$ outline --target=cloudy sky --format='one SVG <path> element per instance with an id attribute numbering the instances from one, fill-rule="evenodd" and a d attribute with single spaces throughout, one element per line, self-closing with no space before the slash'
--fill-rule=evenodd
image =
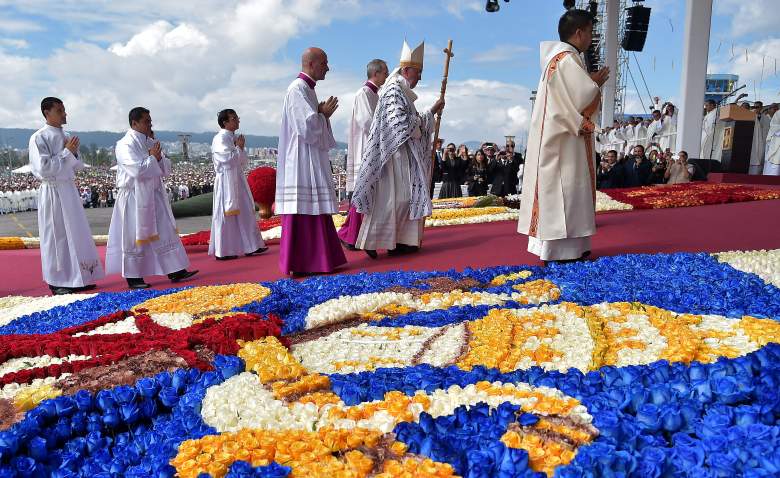
<path id="1" fill-rule="evenodd" d="M 38 107 L 41 98 L 51 94 L 65 99 L 71 130 L 125 130 L 127 110 L 136 104 L 150 107 L 156 130 L 213 131 L 217 110 L 228 106 L 239 110 L 244 133 L 277 135 L 284 88 L 298 72 L 300 52 L 312 44 L 328 51 L 331 71 L 317 89 L 319 96 L 337 95 L 342 103 L 333 120 L 337 139 L 345 138 L 353 94 L 364 80 L 366 61 L 378 57 L 396 64 L 404 37 L 412 44 L 426 40 L 425 76 L 418 88 L 420 107 L 431 105 L 439 91 L 444 45 L 452 37 L 456 56 L 452 63 L 442 135 L 450 141 L 499 140 L 507 133 L 522 137 L 528 125 L 530 89 L 535 89 L 539 73 L 538 42 L 554 38 L 562 6 L 558 0 L 501 2 L 501 12 L 485 13 L 483 0 L 323 0 L 139 0 L 126 2 L 97 0 L 0 0 L 0 127 L 37 127 L 42 123 Z M 749 93 L 767 101 L 777 101 L 780 82 L 776 65 L 780 58 L 779 9 L 776 0 L 716 0 L 709 60 L 709 72 L 739 74 Z M 631 57 L 632 72 L 641 93 L 641 101 L 629 77 L 627 92 L 627 112 L 640 112 L 648 97 L 637 66 L 639 62 L 650 93 L 671 100 L 678 99 L 684 14 L 684 0 L 648 0 L 644 3 L 653 9 L 646 51 Z"/>

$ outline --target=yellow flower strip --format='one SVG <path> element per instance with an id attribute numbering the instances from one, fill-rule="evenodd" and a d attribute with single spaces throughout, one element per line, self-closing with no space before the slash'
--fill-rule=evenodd
<path id="1" fill-rule="evenodd" d="M 514 284 L 513 289 L 521 293 L 523 297 L 518 301 L 523 304 L 528 304 L 532 302 L 538 303 L 545 297 L 549 297 L 549 300 L 556 300 L 560 298 L 561 292 L 557 285 L 550 281 L 542 279 L 535 280 L 515 285 Z"/>
<path id="2" fill-rule="evenodd" d="M 498 275 L 491 280 L 491 285 L 498 286 L 504 285 L 505 283 L 528 278 L 532 275 L 531 271 L 524 270 L 515 273 Z"/>
<path id="3" fill-rule="evenodd" d="M 178 454 L 171 462 L 180 478 L 195 478 L 201 473 L 209 473 L 215 478 L 223 478 L 231 464 L 238 460 L 246 461 L 255 466 L 262 466 L 275 462 L 292 468 L 291 477 L 321 478 L 342 477 L 367 477 L 372 475 L 375 464 L 371 458 L 357 449 L 362 447 L 371 449 L 379 446 L 383 437 L 381 432 L 362 429 L 338 430 L 326 427 L 315 432 L 289 431 L 242 430 L 236 433 L 228 433 L 186 441 L 180 445 Z M 403 458 L 384 462 L 380 473 L 374 476 L 446 477 L 455 475 L 452 467 L 448 464 L 434 462 L 429 459 L 421 460 Z M 396 455 L 404 455 L 407 446 L 399 442 L 393 442 L 389 450 Z"/>
<path id="4" fill-rule="evenodd" d="M 256 373 L 263 384 L 283 380 L 295 380 L 307 375 L 307 371 L 276 337 L 271 336 L 247 343 L 239 341 L 240 349 L 237 355 L 246 363 L 246 370 Z"/>
<path id="5" fill-rule="evenodd" d="M 780 322 L 769 319 L 760 319 L 750 316 L 744 316 L 740 322 L 740 326 L 744 332 L 751 340 L 760 346 L 763 346 L 769 343 L 780 343 Z"/>
<path id="6" fill-rule="evenodd" d="M 349 360 L 333 362 L 333 365 L 336 370 L 340 370 L 346 367 L 361 367 L 368 371 L 372 371 L 377 368 L 386 367 L 391 367 L 395 366 L 404 367 L 408 365 L 406 361 L 383 357 L 374 356 L 370 356 L 363 360 Z"/>
<path id="7" fill-rule="evenodd" d="M 445 220 L 488 215 L 508 213 L 509 209 L 505 207 L 484 207 L 482 208 L 470 208 L 438 209 L 433 210 L 432 215 L 428 218 L 435 220 Z"/>
<path id="8" fill-rule="evenodd" d="M 0 250 L 8 250 L 25 249 L 25 244 L 23 240 L 19 237 L 0 237 Z"/>
<path id="9" fill-rule="evenodd" d="M 520 434 L 514 431 L 508 431 L 502 436 L 501 440 L 507 447 L 528 450 L 529 460 L 529 465 L 534 471 L 546 473 L 548 477 L 552 477 L 556 467 L 570 463 L 576 455 L 576 451 L 572 450 L 569 446 L 563 443 L 549 440 L 545 440 L 538 436 L 530 434 Z"/>
<path id="10" fill-rule="evenodd" d="M 468 352 L 455 364 L 461 369 L 470 370 L 479 365 L 497 369 L 504 373 L 516 370 L 520 361 L 524 358 L 529 357 L 537 364 L 551 361 L 555 357 L 562 356 L 561 352 L 555 350 L 544 344 L 539 345 L 535 350 L 529 350 L 522 347 L 530 337 L 535 336 L 541 341 L 546 338 L 553 338 L 559 334 L 559 329 L 544 326 L 548 320 L 555 320 L 551 313 L 536 312 L 528 316 L 519 317 L 510 310 L 506 309 L 491 309 L 485 318 L 467 323 L 471 337 L 468 346 Z"/>
<path id="11" fill-rule="evenodd" d="M 37 387 L 30 387 L 22 389 L 14 396 L 13 401 L 15 408 L 19 411 L 27 411 L 33 409 L 44 400 L 56 398 L 62 394 L 61 390 L 49 384 L 45 384 Z"/>
<path id="12" fill-rule="evenodd" d="M 149 314 L 168 313 L 188 313 L 194 315 L 210 312 L 220 313 L 229 311 L 237 307 L 261 300 L 270 295 L 271 290 L 258 284 L 250 283 L 239 283 L 235 284 L 217 286 L 197 287 L 154 298 L 135 306 L 132 310 L 146 309 Z"/>

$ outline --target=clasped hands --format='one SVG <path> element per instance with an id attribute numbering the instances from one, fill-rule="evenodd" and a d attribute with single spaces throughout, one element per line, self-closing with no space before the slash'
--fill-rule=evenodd
<path id="1" fill-rule="evenodd" d="M 326 118 L 330 118 L 335 111 L 338 107 L 338 98 L 331 96 L 325 101 L 319 103 L 318 108 L 318 113 L 323 114 Z"/>
<path id="2" fill-rule="evenodd" d="M 609 67 L 605 67 L 595 72 L 590 74 L 590 78 L 600 87 L 608 80 L 609 76 Z"/>

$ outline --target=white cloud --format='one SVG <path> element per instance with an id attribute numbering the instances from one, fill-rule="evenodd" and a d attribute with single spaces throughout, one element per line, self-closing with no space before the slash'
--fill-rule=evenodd
<path id="1" fill-rule="evenodd" d="M 42 31 L 44 28 L 40 25 L 36 23 L 25 20 L 8 18 L 0 18 L 0 32 L 20 33 L 29 32 Z"/>
<path id="2" fill-rule="evenodd" d="M 710 62 L 708 70 L 714 73 L 726 72 L 739 75 L 739 82 L 749 85 L 745 92 L 750 94 L 753 100 L 758 99 L 765 101 L 777 101 L 780 87 L 780 49 L 780 38 L 768 38 L 747 44 L 735 44 L 733 57 L 730 48 L 726 49 Z"/>
<path id="3" fill-rule="evenodd" d="M 384 2 L 359 5 L 357 0 L 194 0 L 184 9 L 179 3 L 144 0 L 133 2 L 107 2 L 100 0 L 81 0 L 77 9 L 52 0 L 27 0 L 14 8 L 35 10 L 46 18 L 58 18 L 84 31 L 80 41 L 61 45 L 43 57 L 28 57 L 17 51 L 0 47 L 0 82 L 6 86 L 0 90 L 0 127 L 40 127 L 39 99 L 52 94 L 65 100 L 72 130 L 122 130 L 127 128 L 127 110 L 140 104 L 150 108 L 156 130 L 206 131 L 216 129 L 215 112 L 228 106 L 236 109 L 242 117 L 242 130 L 250 134 L 278 135 L 283 94 L 299 67 L 297 54 L 284 52 L 289 42 L 338 20 L 353 19 L 376 12 Z M 449 82 L 442 134 L 458 141 L 491 139 L 499 141 L 504 134 L 524 135 L 530 114 L 529 89 L 513 83 L 473 79 Z M 360 73 L 345 73 L 335 67 L 317 87 L 319 97 L 338 96 L 341 105 L 331 120 L 338 139 L 345 139 L 354 93 L 365 79 Z M 425 79 L 418 87 L 420 108 L 427 108 L 438 98 L 444 45 L 427 43 Z M 410 15 L 410 2 L 389 2 L 390 13 L 404 5 L 404 15 Z M 429 16 L 429 6 L 423 6 L 415 15 Z M 462 2 L 462 12 L 473 8 L 469 2 Z"/>
<path id="4" fill-rule="evenodd" d="M 139 55 L 153 56 L 162 50 L 173 50 L 194 47 L 205 47 L 209 42 L 205 35 L 193 26 L 183 23 L 175 27 L 166 21 L 158 21 L 132 37 L 126 44 L 115 43 L 108 50 L 119 56 L 124 57 Z"/>
<path id="5" fill-rule="evenodd" d="M 753 35 L 777 32 L 777 27 L 780 22 L 780 9 L 776 0 L 718 0 L 715 4 L 715 13 L 721 15 L 731 18 L 731 34 L 735 37 L 740 37 L 746 35 Z"/>
<path id="6" fill-rule="evenodd" d="M 7 47 L 17 49 L 25 49 L 29 47 L 29 43 L 25 40 L 21 39 L 9 38 L 0 38 L 0 47 Z"/>
<path id="7" fill-rule="evenodd" d="M 473 55 L 472 60 L 473 62 L 482 63 L 496 63 L 505 62 L 516 58 L 521 55 L 531 51 L 530 47 L 522 45 L 501 44 L 503 45 L 498 45 L 491 49 Z"/>
<path id="8" fill-rule="evenodd" d="M 445 0 L 444 3 L 447 11 L 454 16 L 463 19 L 463 13 L 469 11 L 476 12 L 480 12 L 484 7 L 485 2 L 481 2 L 478 0 Z"/>

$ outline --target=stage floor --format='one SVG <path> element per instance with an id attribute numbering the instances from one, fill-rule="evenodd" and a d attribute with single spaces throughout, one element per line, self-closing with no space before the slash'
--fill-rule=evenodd
<path id="1" fill-rule="evenodd" d="M 773 200 L 694 207 L 617 212 L 597 215 L 598 231 L 593 241 L 593 257 L 608 256 L 629 253 L 689 252 L 718 252 L 731 250 L 780 249 L 780 223 L 777 219 L 780 208 L 780 200 Z M 423 248 L 419 253 L 403 257 L 389 257 L 381 251 L 379 260 L 372 260 L 361 252 L 347 252 L 348 264 L 335 273 L 351 273 L 362 271 L 457 269 L 520 264 L 540 265 L 538 258 L 526 252 L 527 238 L 516 233 L 516 222 L 504 222 L 426 229 Z M 180 285 L 209 285 L 237 282 L 254 282 L 279 279 L 285 276 L 278 270 L 278 243 L 274 241 L 265 255 L 254 257 L 245 257 L 232 261 L 218 262 L 208 255 L 206 246 L 187 247 L 192 267 L 202 271 L 191 280 Z M 39 249 L 0 251 L 0 262 L 3 272 L 0 276 L 0 295 L 47 295 L 49 291 L 41 277 Z M 126 282 L 116 274 L 98 282 L 98 291 L 126 291 Z M 165 277 L 146 277 L 153 287 L 162 289 L 174 286 Z M 105 248 L 99 246 L 99 253 L 103 257 Z"/>

